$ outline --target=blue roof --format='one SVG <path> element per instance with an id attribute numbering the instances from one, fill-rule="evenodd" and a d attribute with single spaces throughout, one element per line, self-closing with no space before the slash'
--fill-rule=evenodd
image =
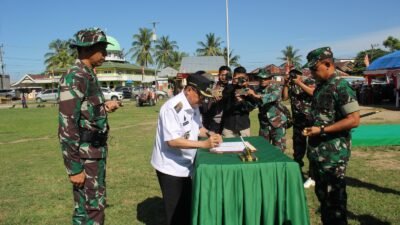
<path id="1" fill-rule="evenodd" d="M 400 68 L 400 50 L 383 56 L 376 59 L 368 66 L 367 70 L 371 70 L 390 69 L 395 69 Z"/>

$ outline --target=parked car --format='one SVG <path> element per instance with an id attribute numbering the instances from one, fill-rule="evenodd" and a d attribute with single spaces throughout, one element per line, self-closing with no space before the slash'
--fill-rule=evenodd
<path id="1" fill-rule="evenodd" d="M 124 99 L 131 98 L 132 98 L 132 87 L 124 86 L 119 86 L 115 88 L 115 91 L 118 92 L 122 93 Z"/>
<path id="2" fill-rule="evenodd" d="M 41 103 L 41 102 L 50 101 L 57 101 L 58 97 L 58 89 L 46 89 L 48 90 L 44 90 L 38 93 L 36 97 L 36 102 Z"/>
<path id="3" fill-rule="evenodd" d="M 122 100 L 123 98 L 123 96 L 121 92 L 111 91 L 111 90 L 107 88 L 103 88 L 102 86 L 101 91 L 102 91 L 104 96 L 106 100 Z"/>
<path id="4" fill-rule="evenodd" d="M 143 87 L 139 86 L 137 86 L 133 88 L 132 91 L 132 96 L 136 99 L 137 96 L 143 91 Z"/>
<path id="5" fill-rule="evenodd" d="M 157 99 L 161 100 L 167 98 L 168 96 L 168 95 L 165 91 L 157 90 L 155 91 L 157 98 Z"/>
<path id="6" fill-rule="evenodd" d="M 168 94 L 166 92 L 158 90 L 155 90 L 152 86 L 150 89 L 154 92 L 155 92 L 157 99 L 159 99 L 160 100 L 168 97 Z M 143 92 L 143 87 L 139 86 L 132 88 L 132 96 L 136 99 L 139 94 Z"/>
<path id="7" fill-rule="evenodd" d="M 0 97 L 3 97 L 14 100 L 17 99 L 16 93 L 14 89 L 4 89 L 0 90 Z"/>

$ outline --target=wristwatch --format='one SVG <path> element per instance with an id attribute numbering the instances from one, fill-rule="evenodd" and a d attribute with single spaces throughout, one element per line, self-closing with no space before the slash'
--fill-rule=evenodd
<path id="1" fill-rule="evenodd" d="M 321 125 L 320 128 L 320 136 L 325 137 L 327 135 L 324 129 L 325 129 L 325 125 Z"/>

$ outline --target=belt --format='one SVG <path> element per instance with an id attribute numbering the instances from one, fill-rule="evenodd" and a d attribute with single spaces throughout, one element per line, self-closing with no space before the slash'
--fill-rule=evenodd
<path id="1" fill-rule="evenodd" d="M 80 140 L 81 144 L 83 142 L 89 143 L 94 147 L 101 147 L 106 145 L 108 137 L 108 132 L 96 131 L 92 131 L 84 129 L 81 129 L 80 132 Z"/>

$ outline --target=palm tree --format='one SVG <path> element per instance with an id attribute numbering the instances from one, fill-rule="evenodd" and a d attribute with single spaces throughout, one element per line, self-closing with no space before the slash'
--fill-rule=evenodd
<path id="1" fill-rule="evenodd" d="M 206 34 L 206 41 L 205 43 L 200 41 L 200 42 L 197 43 L 201 46 L 196 51 L 199 56 L 220 56 L 222 53 L 221 46 L 222 42 L 220 38 L 219 37 L 215 37 L 215 34 L 213 33 L 208 33 L 210 34 Z"/>
<path id="2" fill-rule="evenodd" d="M 133 60 L 138 64 L 143 67 L 147 67 L 149 63 L 150 64 L 153 64 L 153 59 L 151 53 L 152 49 L 151 42 L 151 38 L 152 32 L 150 29 L 146 28 L 139 28 L 139 33 L 134 35 L 133 36 L 132 48 L 128 51 L 133 53 L 133 54 L 131 58 Z"/>
<path id="3" fill-rule="evenodd" d="M 58 39 L 55 40 L 51 42 L 50 41 L 49 48 L 50 52 L 46 53 L 44 57 L 45 57 L 45 64 L 47 69 L 66 68 L 72 65 L 77 57 L 77 52 L 69 48 L 69 46 L 72 40 L 71 39 L 66 41 Z"/>
<path id="4" fill-rule="evenodd" d="M 230 65 L 237 67 L 240 66 L 239 62 L 240 56 L 238 55 L 233 55 L 233 50 L 231 50 L 229 54 L 229 59 Z M 227 47 L 224 47 L 223 51 L 223 55 L 225 60 L 226 65 L 228 64 L 227 59 Z"/>
<path id="5" fill-rule="evenodd" d="M 175 50 L 178 49 L 178 45 L 177 45 L 176 41 L 171 41 L 169 40 L 169 36 L 163 36 L 161 37 L 156 42 L 155 49 L 155 53 L 154 55 L 156 60 L 156 64 L 161 68 L 166 66 L 171 60 L 172 55 Z"/>
<path id="6" fill-rule="evenodd" d="M 298 49 L 294 49 L 293 46 L 290 45 L 285 47 L 285 49 L 281 51 L 283 55 L 283 57 L 278 57 L 278 59 L 282 60 L 284 63 L 281 64 L 281 66 L 286 66 L 288 62 L 290 65 L 294 65 L 296 67 L 301 67 L 301 55 L 297 55 L 298 51 L 299 51 Z"/>
<path id="7" fill-rule="evenodd" d="M 188 55 L 188 54 L 184 52 L 174 51 L 171 56 L 170 61 L 164 66 L 168 66 L 173 68 L 177 70 L 179 70 L 180 65 L 183 57 L 187 57 Z"/>

